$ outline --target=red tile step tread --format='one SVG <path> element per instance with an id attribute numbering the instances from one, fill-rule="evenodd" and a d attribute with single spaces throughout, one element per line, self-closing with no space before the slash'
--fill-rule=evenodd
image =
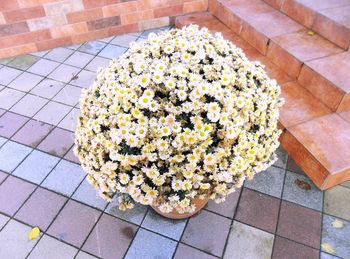
<path id="1" fill-rule="evenodd" d="M 350 157 L 348 149 L 345 147 L 350 147 L 350 111 L 345 111 L 339 114 L 335 113 L 321 101 L 314 96 L 311 92 L 313 90 L 302 86 L 297 82 L 292 80 L 289 76 L 275 65 L 265 56 L 231 30 L 208 12 L 204 12 L 178 17 L 176 20 L 176 26 L 179 27 L 191 24 L 196 24 L 207 27 L 213 32 L 222 32 L 225 38 L 233 42 L 234 44 L 243 49 L 249 59 L 259 61 L 266 66 L 265 68 L 269 76 L 276 79 L 282 87 L 282 96 L 285 100 L 285 105 L 281 108 L 279 121 L 280 127 L 285 130 L 281 138 L 282 144 L 289 154 L 308 175 L 319 188 L 326 189 L 350 179 Z M 329 76 L 327 81 L 336 80 L 331 78 L 333 72 L 329 72 Z M 317 71 L 316 64 L 313 68 Z M 333 82 L 336 84 L 340 82 Z"/>

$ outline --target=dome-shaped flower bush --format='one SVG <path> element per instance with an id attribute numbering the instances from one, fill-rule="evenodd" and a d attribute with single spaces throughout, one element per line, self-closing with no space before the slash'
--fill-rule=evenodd
<path id="1" fill-rule="evenodd" d="M 116 60 L 112 60 L 108 67 L 99 70 L 97 78 L 92 87 L 84 91 L 81 100 L 81 114 L 76 131 L 75 150 L 87 175 L 87 180 L 98 189 L 101 196 L 107 199 L 118 193 L 121 209 L 132 208 L 135 201 L 147 205 L 158 205 L 161 211 L 170 212 L 174 208 L 180 213 L 195 211 L 192 198 L 209 196 L 219 202 L 224 200 L 225 196 L 242 186 L 244 180 L 265 169 L 276 160 L 275 151 L 279 144 L 278 139 L 281 132 L 277 129 L 278 109 L 281 104 L 280 89 L 275 80 L 269 79 L 260 63 L 249 61 L 241 50 L 218 34 L 211 35 L 206 28 L 200 29 L 196 26 L 188 26 L 180 30 L 175 29 L 157 34 L 150 34 L 148 40 L 142 43 L 133 43 L 128 51 Z"/>

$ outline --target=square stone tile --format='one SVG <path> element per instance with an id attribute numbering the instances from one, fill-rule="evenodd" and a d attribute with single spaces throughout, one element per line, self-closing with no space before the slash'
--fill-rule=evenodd
<path id="1" fill-rule="evenodd" d="M 34 119 L 45 122 L 49 124 L 56 125 L 66 116 L 71 109 L 71 107 L 66 105 L 55 102 L 49 101 L 34 117 Z"/>
<path id="2" fill-rule="evenodd" d="M 43 76 L 47 76 L 49 74 L 56 68 L 60 65 L 60 63 L 53 61 L 45 59 L 41 59 L 38 61 L 27 70 L 29 72 L 39 75 Z"/>
<path id="3" fill-rule="evenodd" d="M 4 258 L 19 259 L 25 258 L 32 249 L 36 243 L 37 243 L 38 239 L 36 239 L 29 241 L 27 236 L 31 228 L 27 226 L 12 219 L 4 228 L 0 233 L 0 241 L 1 245 L 0 254 L 0 258 Z"/>
<path id="4" fill-rule="evenodd" d="M 73 259 L 78 250 L 78 249 L 57 240 L 49 236 L 45 235 L 44 235 L 42 239 L 41 239 L 28 258 L 29 259 L 49 258 L 52 259 L 72 258 Z"/>
<path id="5" fill-rule="evenodd" d="M 78 50 L 82 52 L 94 55 L 98 54 L 107 44 L 103 42 L 99 41 L 88 41 L 90 42 L 85 42 L 84 44 L 80 46 Z"/>
<path id="6" fill-rule="evenodd" d="M 79 247 L 81 246 L 100 216 L 101 212 L 76 202 L 71 199 L 64 207 L 48 230 L 48 234 L 55 236 L 59 239 Z"/>
<path id="7" fill-rule="evenodd" d="M 127 48 L 114 45 L 108 45 L 97 55 L 106 58 L 112 59 L 117 58 L 124 53 L 127 49 Z"/>
<path id="8" fill-rule="evenodd" d="M 75 258 L 76 259 L 96 259 L 97 257 L 91 255 L 85 252 L 81 251 L 80 251 Z"/>
<path id="9" fill-rule="evenodd" d="M 318 259 L 319 257 L 319 251 L 310 247 L 291 241 L 282 237 L 280 237 L 276 236 L 273 253 L 272 255 L 272 259 L 277 259 L 281 258 L 290 259 L 301 258 L 314 259 Z"/>
<path id="10" fill-rule="evenodd" d="M 86 251 L 99 257 L 108 259 L 117 258 L 122 258 L 129 246 L 138 228 L 134 225 L 115 218 L 110 216 L 106 214 L 103 214 L 91 233 L 88 238 L 82 249 Z M 143 258 L 140 254 L 138 258 Z"/>
<path id="11" fill-rule="evenodd" d="M 336 186 L 332 188 L 325 191 L 324 202 L 324 212 L 328 214 L 342 218 L 350 221 L 350 189 L 346 187 L 342 186 Z"/>
<path id="12" fill-rule="evenodd" d="M 320 255 L 320 259 L 339 259 L 339 257 L 334 256 L 324 252 L 321 252 Z"/>
<path id="13" fill-rule="evenodd" d="M 234 214 L 235 213 L 238 201 L 241 191 L 241 189 L 237 189 L 234 193 L 228 195 L 223 203 L 217 203 L 213 200 L 209 200 L 208 204 L 206 207 L 207 210 L 217 213 L 223 216 L 233 218 Z"/>
<path id="14" fill-rule="evenodd" d="M 51 50 L 47 55 L 46 53 L 45 58 L 51 60 L 59 62 L 62 62 L 68 58 L 74 51 L 70 49 L 64 48 L 58 48 Z"/>
<path id="15" fill-rule="evenodd" d="M 271 258 L 272 250 L 273 249 L 274 235 L 247 225 L 234 221 L 233 225 L 231 229 L 224 256 L 223 258 L 228 259 L 233 258 L 237 259 L 256 258 Z"/>
<path id="16" fill-rule="evenodd" d="M 35 189 L 35 185 L 29 183 L 14 177 L 9 176 L 0 186 L 0 211 L 12 217 L 15 213 L 25 201 L 34 190 Z"/>
<path id="17" fill-rule="evenodd" d="M 3 64 L 4 65 L 8 63 L 14 59 L 14 57 L 7 57 L 9 58 L 4 58 L 0 59 L 0 64 Z"/>
<path id="18" fill-rule="evenodd" d="M 274 166 L 276 166 L 284 169 L 285 168 L 286 168 L 287 161 L 288 157 L 288 155 L 285 150 L 281 147 L 279 147 L 276 151 L 276 152 L 278 159 L 275 163 Z"/>
<path id="19" fill-rule="evenodd" d="M 96 77 L 96 73 L 90 71 L 84 70 L 82 70 L 70 83 L 70 84 L 84 88 L 89 88 L 93 83 Z"/>
<path id="20" fill-rule="evenodd" d="M 78 188 L 72 197 L 74 199 L 91 206 L 97 208 L 101 210 L 104 210 L 107 204 L 107 201 L 103 200 L 99 195 L 97 190 L 90 184 L 85 180 L 84 180 L 80 186 Z"/>
<path id="21" fill-rule="evenodd" d="M 277 234 L 281 236 L 317 249 L 319 249 L 320 245 L 321 227 L 321 213 L 295 204 L 283 201 L 281 205 Z"/>
<path id="22" fill-rule="evenodd" d="M 30 54 L 33 55 L 37 57 L 43 57 L 51 50 L 42 50 L 44 51 L 40 51 L 32 53 Z"/>
<path id="23" fill-rule="evenodd" d="M 7 109 L 9 109 L 25 95 L 25 93 L 9 88 L 4 88 L 4 89 L 0 91 L 0 108 Z"/>
<path id="24" fill-rule="evenodd" d="M 306 207 L 321 211 L 322 211 L 323 199 L 323 192 L 316 187 L 309 178 L 302 175 L 296 174 L 291 172 L 287 172 L 285 182 L 283 194 L 283 199 L 302 205 Z M 311 189 L 307 190 L 300 188 L 296 183 L 297 180 L 306 182 L 310 185 Z"/>
<path id="25" fill-rule="evenodd" d="M 42 186 L 47 188 L 58 192 L 63 194 L 67 196 L 71 196 L 80 183 L 84 179 L 85 174 L 80 165 L 67 161 L 61 160 L 59 163 L 49 175 L 42 184 Z"/>
<path id="26" fill-rule="evenodd" d="M 52 72 L 48 75 L 48 78 L 63 82 L 67 83 L 79 73 L 80 69 L 80 68 L 75 67 L 64 64 L 62 64 L 59 66 Z"/>
<path id="27" fill-rule="evenodd" d="M 85 69 L 90 71 L 95 72 L 97 71 L 99 67 L 105 67 L 109 64 L 110 60 L 108 59 L 96 56 L 85 68 Z"/>
<path id="28" fill-rule="evenodd" d="M 74 135 L 72 132 L 58 128 L 56 128 L 51 132 L 50 132 L 48 136 L 39 144 L 38 149 L 42 150 L 54 155 L 59 156 L 64 156 L 73 145 L 74 143 Z"/>
<path id="29" fill-rule="evenodd" d="M 303 171 L 295 162 L 290 156 L 288 159 L 287 166 L 287 170 L 289 171 L 303 175 L 305 175 L 305 173 Z"/>
<path id="30" fill-rule="evenodd" d="M 107 37 L 102 39 L 97 39 L 100 41 L 105 43 L 109 43 L 114 37 L 115 36 L 109 36 L 111 37 Z"/>
<path id="31" fill-rule="evenodd" d="M 23 70 L 25 70 L 27 69 L 36 62 L 39 58 L 35 56 L 26 54 L 24 55 L 18 56 L 16 57 L 11 61 L 7 64 L 8 66 Z"/>
<path id="32" fill-rule="evenodd" d="M 37 86 L 30 91 L 30 93 L 35 94 L 35 95 L 50 99 L 56 95 L 64 86 L 65 84 L 61 82 L 56 81 L 51 79 L 44 79 L 44 80 L 40 82 Z"/>
<path id="33" fill-rule="evenodd" d="M 350 222 L 337 218 L 330 216 L 324 214 L 323 216 L 322 243 L 327 243 L 332 247 L 334 251 L 334 255 L 338 256 L 342 258 L 348 258 L 350 254 L 350 239 L 349 241 L 350 233 Z M 339 226 L 336 225 L 338 222 Z"/>
<path id="34" fill-rule="evenodd" d="M 0 147 L 8 140 L 6 138 L 0 137 Z"/>
<path id="35" fill-rule="evenodd" d="M 11 108 L 11 111 L 15 112 L 19 114 L 31 117 L 41 109 L 48 101 L 49 100 L 40 97 L 29 94 L 25 96 Z"/>
<path id="36" fill-rule="evenodd" d="M 5 110 L 0 108 L 0 117 L 7 111 Z M 0 86 L 0 92 L 2 88 Z"/>
<path id="37" fill-rule="evenodd" d="M 0 149 L 0 170 L 2 170 L 9 173 L 13 171 L 19 164 L 32 150 L 32 149 L 23 145 L 21 145 L 11 141 L 7 141 Z"/>
<path id="38" fill-rule="evenodd" d="M 71 131 L 75 131 L 78 119 L 78 117 L 80 114 L 80 110 L 76 108 L 73 108 L 67 115 L 59 124 L 58 126 L 67 130 Z"/>
<path id="39" fill-rule="evenodd" d="M 236 218 L 239 221 L 269 232 L 274 233 L 276 229 L 280 204 L 280 200 L 273 197 L 250 190 L 245 188 L 241 196 L 237 211 Z"/>
<path id="40" fill-rule="evenodd" d="M 231 222 L 232 221 L 228 219 L 204 210 L 195 216 L 189 219 L 188 223 L 181 240 L 183 243 L 188 244 L 209 253 L 221 257 L 224 250 L 225 242 L 229 232 Z"/>
<path id="41" fill-rule="evenodd" d="M 129 210 L 123 211 L 119 210 L 119 205 L 118 198 L 114 197 L 112 201 L 110 202 L 105 211 L 106 213 L 110 214 L 127 221 L 135 224 L 140 225 L 147 211 L 147 206 L 142 205 L 138 203 L 135 204 L 134 208 Z"/>
<path id="42" fill-rule="evenodd" d="M 162 31 L 162 29 L 160 28 L 153 28 L 155 29 L 150 29 L 142 32 L 140 36 L 142 38 L 143 38 L 147 39 L 150 33 L 158 33 Z"/>
<path id="43" fill-rule="evenodd" d="M 13 81 L 9 84 L 9 88 L 10 86 L 11 88 L 25 92 L 28 92 L 40 82 L 43 78 L 42 76 L 37 75 L 25 72 L 24 72 Z"/>
<path id="44" fill-rule="evenodd" d="M 12 174 L 37 184 L 40 184 L 42 181 L 49 173 L 55 166 L 59 162 L 59 158 L 47 154 L 36 150 L 34 150 L 16 169 Z"/>
<path id="45" fill-rule="evenodd" d="M 69 105 L 74 106 L 79 102 L 79 100 L 81 93 L 81 88 L 74 86 L 70 85 L 66 85 L 53 99 L 55 101 L 65 104 Z"/>
<path id="46" fill-rule="evenodd" d="M 55 193 L 42 188 L 38 188 L 25 203 L 14 217 L 30 225 L 34 226 L 38 226 L 41 230 L 45 231 L 58 213 L 65 203 L 67 199 L 64 197 Z"/>
<path id="47" fill-rule="evenodd" d="M 142 224 L 142 227 L 176 240 L 180 240 L 183 231 L 186 225 L 187 220 L 186 219 L 178 220 L 173 220 L 163 217 L 158 214 L 152 209 L 150 209 L 147 214 Z"/>
<path id="48" fill-rule="evenodd" d="M 14 140 L 23 144 L 35 147 L 43 140 L 48 133 L 52 130 L 53 126 L 50 125 L 45 123 L 34 120 L 30 120 L 11 138 Z"/>
<path id="49" fill-rule="evenodd" d="M 10 218 L 2 214 L 0 214 L 0 230 L 10 219 Z"/>
<path id="50" fill-rule="evenodd" d="M 2 136 L 8 138 L 9 138 L 28 121 L 28 118 L 25 117 L 11 112 L 6 112 L 5 114 L 0 117 L 0 136 Z"/>
<path id="51" fill-rule="evenodd" d="M 176 252 L 174 256 L 174 259 L 211 259 L 218 258 L 211 255 L 205 253 L 201 251 L 186 245 L 181 243 L 179 243 Z"/>
<path id="52" fill-rule="evenodd" d="M 137 40 L 138 36 L 135 35 L 131 33 L 128 34 L 120 35 L 119 35 L 114 38 L 110 43 L 111 44 L 118 45 L 124 47 L 129 48 L 130 43 Z"/>
<path id="53" fill-rule="evenodd" d="M 89 54 L 77 51 L 68 58 L 68 59 L 64 61 L 65 64 L 81 68 L 85 67 L 93 58 L 94 56 Z"/>
<path id="54" fill-rule="evenodd" d="M 83 44 L 73 44 L 66 47 L 69 49 L 74 50 L 80 49 L 78 48 Z"/>
<path id="55" fill-rule="evenodd" d="M 344 182 L 341 184 L 342 186 L 350 188 L 350 180 L 345 182 Z"/>
<path id="56" fill-rule="evenodd" d="M 279 168 L 277 167 L 271 166 L 265 171 L 256 174 L 252 180 L 246 180 L 244 184 L 244 186 L 250 189 L 256 190 L 260 192 L 268 194 L 275 197 L 280 198 L 282 194 L 283 184 L 284 179 L 285 175 L 284 169 Z"/>
<path id="57" fill-rule="evenodd" d="M 7 173 L 0 171 L 0 184 L 3 182 L 8 175 Z"/>
<path id="58" fill-rule="evenodd" d="M 0 84 L 3 85 L 7 85 L 12 81 L 23 72 L 19 70 L 14 68 L 6 67 L 2 67 L 0 70 Z"/>
<path id="59" fill-rule="evenodd" d="M 68 160 L 75 163 L 80 164 L 80 163 L 79 159 L 75 156 L 73 149 L 74 149 L 74 146 L 73 146 L 64 157 L 64 159 Z"/>
<path id="60" fill-rule="evenodd" d="M 141 228 L 138 232 L 125 257 L 125 259 L 144 258 L 154 258 L 171 259 L 175 251 L 176 247 L 176 242 L 161 236 L 148 231 Z"/>

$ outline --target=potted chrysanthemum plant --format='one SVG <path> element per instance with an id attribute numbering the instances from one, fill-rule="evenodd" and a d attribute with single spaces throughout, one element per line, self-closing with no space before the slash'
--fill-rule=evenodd
<path id="1" fill-rule="evenodd" d="M 117 193 L 120 209 L 131 209 L 135 202 L 151 206 L 158 212 L 167 217 L 174 218 L 183 218 L 191 216 L 204 206 L 209 198 L 219 202 L 224 201 L 226 196 L 242 186 L 243 182 L 269 167 L 276 159 L 275 151 L 279 145 L 278 139 L 281 133 L 277 126 L 280 105 L 283 101 L 279 98 L 280 89 L 275 80 L 269 79 L 260 63 L 249 61 L 241 50 L 218 34 L 212 35 L 207 29 L 192 25 L 181 29 L 175 29 L 157 34 L 151 33 L 146 41 L 141 43 L 133 42 L 126 53 L 99 71 L 93 86 L 83 92 L 80 104 L 81 110 L 75 136 L 75 151 L 87 175 L 86 179 L 97 189 L 102 197 L 109 200 Z"/>

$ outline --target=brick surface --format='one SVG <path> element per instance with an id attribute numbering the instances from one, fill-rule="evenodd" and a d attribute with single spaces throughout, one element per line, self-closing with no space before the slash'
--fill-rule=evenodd
<path id="1" fill-rule="evenodd" d="M 108 27 L 120 25 L 121 23 L 120 17 L 118 16 L 113 17 L 105 18 L 93 20 L 87 22 L 88 29 L 91 31 L 100 29 Z"/>
<path id="2" fill-rule="evenodd" d="M 11 10 L 3 13 L 4 16 L 6 20 L 6 22 L 11 23 L 12 23 L 29 19 L 36 18 L 40 17 L 45 16 L 45 12 L 43 7 L 41 6 L 35 6 L 33 7 L 26 8 L 15 10 Z"/>

